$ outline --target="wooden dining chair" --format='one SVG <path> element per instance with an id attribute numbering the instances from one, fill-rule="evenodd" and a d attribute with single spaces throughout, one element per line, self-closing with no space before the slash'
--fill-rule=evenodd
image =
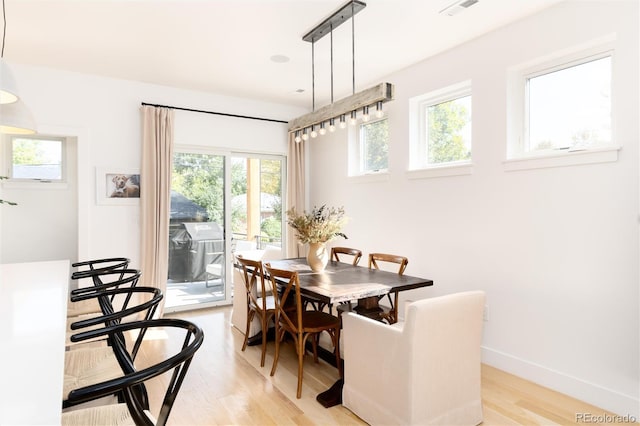
<path id="1" fill-rule="evenodd" d="M 264 366 L 265 361 L 268 327 L 270 322 L 275 316 L 276 309 L 274 299 L 269 282 L 265 280 L 263 266 L 261 261 L 246 259 L 239 255 L 235 257 L 242 267 L 243 272 L 242 276 L 245 284 L 247 305 L 247 313 L 246 328 L 242 351 L 245 351 L 248 342 L 252 320 L 256 314 L 260 318 L 262 340 L 261 359 L 261 367 Z"/>
<path id="2" fill-rule="evenodd" d="M 370 253 L 368 264 L 369 268 L 380 269 L 378 263 L 384 262 L 398 264 L 398 274 L 403 275 L 408 263 L 408 258 L 403 256 L 383 253 Z M 384 310 L 380 315 L 380 319 L 386 321 L 390 324 L 396 323 L 398 320 L 398 290 L 393 293 L 393 300 L 390 292 L 387 296 L 390 306 L 389 310 Z"/>
<path id="3" fill-rule="evenodd" d="M 361 250 L 352 248 L 344 247 L 332 247 L 331 252 L 331 258 L 336 261 L 340 262 L 341 260 L 338 255 L 342 254 L 352 256 L 353 256 L 352 265 L 356 266 L 359 262 L 363 254 Z"/>
<path id="4" fill-rule="evenodd" d="M 286 333 L 291 335 L 295 343 L 298 360 L 298 369 L 297 398 L 301 398 L 304 360 L 306 342 L 310 337 L 313 348 L 314 362 L 318 363 L 317 348 L 320 333 L 326 331 L 329 335 L 333 344 L 336 358 L 336 364 L 342 378 L 342 369 L 339 346 L 340 330 L 341 326 L 339 318 L 325 312 L 303 309 L 300 290 L 300 286 L 297 272 L 271 268 L 271 264 L 267 263 L 265 269 L 272 283 L 274 289 L 279 291 L 274 291 L 276 308 L 276 344 L 274 360 L 271 372 L 272 377 L 275 373 L 279 357 L 281 343 Z"/>

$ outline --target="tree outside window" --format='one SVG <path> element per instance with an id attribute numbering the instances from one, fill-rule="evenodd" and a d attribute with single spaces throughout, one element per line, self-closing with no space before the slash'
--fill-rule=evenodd
<path id="1" fill-rule="evenodd" d="M 361 163 L 361 172 L 372 172 L 388 169 L 388 151 L 389 131 L 387 118 L 375 121 L 361 124 L 360 131 Z"/>
<path id="2" fill-rule="evenodd" d="M 471 160 L 471 96 L 466 96 L 429 106 L 426 110 L 427 132 L 427 150 L 428 164 L 437 164 Z"/>

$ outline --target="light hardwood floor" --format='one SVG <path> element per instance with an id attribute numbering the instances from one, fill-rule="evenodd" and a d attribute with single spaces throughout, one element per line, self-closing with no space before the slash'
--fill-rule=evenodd
<path id="1" fill-rule="evenodd" d="M 310 357 L 305 359 L 302 399 L 296 399 L 297 362 L 292 344 L 284 344 L 275 377 L 269 376 L 274 350 L 273 343 L 268 344 L 265 367 L 259 367 L 260 346 L 249 346 L 245 352 L 240 351 L 243 335 L 230 325 L 231 307 L 225 307 L 170 314 L 166 316 L 187 319 L 201 326 L 206 334 L 204 344 L 195 356 L 169 419 L 169 425 L 359 425 L 366 424 L 342 405 L 326 409 L 315 401 L 315 396 L 333 384 L 338 377 L 337 370 L 322 361 L 315 365 Z M 488 366 L 482 365 L 482 390 L 484 413 L 484 425 L 558 425 L 579 424 L 576 413 L 606 414 L 604 410 L 566 396 Z M 161 337 L 145 344 L 140 355 L 149 361 L 161 358 L 171 344 Z M 160 376 L 149 384 L 150 398 L 155 399 L 165 379 Z M 152 412 L 158 411 L 152 402 Z"/>

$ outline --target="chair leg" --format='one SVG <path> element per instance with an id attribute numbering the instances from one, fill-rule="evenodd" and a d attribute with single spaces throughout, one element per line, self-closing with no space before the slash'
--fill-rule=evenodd
<path id="1" fill-rule="evenodd" d="M 263 367 L 265 363 L 266 350 L 267 342 L 267 319 L 265 315 L 262 315 L 261 318 L 262 335 L 261 356 L 261 362 L 260 366 Z"/>
<path id="2" fill-rule="evenodd" d="M 270 374 L 272 377 L 275 373 L 279 357 L 280 346 L 280 342 L 283 336 L 284 332 L 284 330 L 279 330 L 278 321 L 276 317 L 275 334 L 276 334 L 275 339 L 275 347 L 274 360 Z"/>
<path id="3" fill-rule="evenodd" d="M 318 364 L 317 345 L 318 347 L 320 333 L 313 333 L 315 334 L 311 335 L 312 345 L 313 351 L 314 363 Z"/>
<path id="4" fill-rule="evenodd" d="M 250 309 L 247 309 L 247 314 L 246 325 L 245 336 L 242 348 L 241 350 L 244 352 L 248 343 L 248 337 L 250 330 L 251 323 L 253 319 L 255 313 L 256 312 Z"/>
<path id="5" fill-rule="evenodd" d="M 301 335 L 299 335 L 296 343 L 298 347 L 297 349 L 298 361 L 298 374 L 297 395 L 297 399 L 301 398 L 302 384 L 303 374 L 304 352 L 304 348 L 306 339 Z"/>

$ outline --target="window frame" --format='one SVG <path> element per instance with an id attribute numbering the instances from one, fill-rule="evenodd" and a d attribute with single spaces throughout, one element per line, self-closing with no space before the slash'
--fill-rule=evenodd
<path id="1" fill-rule="evenodd" d="M 8 177 L 5 183 L 22 185 L 32 183 L 63 184 L 67 184 L 67 170 L 68 166 L 67 151 L 67 147 L 68 141 L 67 137 L 62 136 L 40 135 L 7 135 L 6 154 L 5 170 Z M 38 178 L 14 178 L 13 171 L 14 166 L 13 161 L 13 142 L 18 139 L 57 141 L 61 143 L 60 179 Z"/>
<path id="2" fill-rule="evenodd" d="M 470 121 L 473 129 L 473 92 L 471 79 L 446 86 L 409 99 L 410 113 L 410 159 L 407 174 L 409 178 L 424 178 L 472 174 L 473 164 L 473 130 L 471 134 L 471 157 L 467 159 L 432 164 L 428 163 L 428 131 L 427 114 L 430 107 L 469 96 L 472 104 Z"/>
<path id="3" fill-rule="evenodd" d="M 616 54 L 613 39 L 608 37 L 603 40 L 599 40 L 551 54 L 543 58 L 512 67 L 508 71 L 507 102 L 507 135 L 504 165 L 506 171 L 522 170 L 617 161 L 617 153 L 621 148 L 616 142 L 615 110 L 616 88 Z M 606 57 L 611 57 L 611 104 L 610 108 L 611 120 L 611 142 L 574 149 L 529 150 L 529 94 L 528 85 L 530 79 L 588 63 Z"/>

